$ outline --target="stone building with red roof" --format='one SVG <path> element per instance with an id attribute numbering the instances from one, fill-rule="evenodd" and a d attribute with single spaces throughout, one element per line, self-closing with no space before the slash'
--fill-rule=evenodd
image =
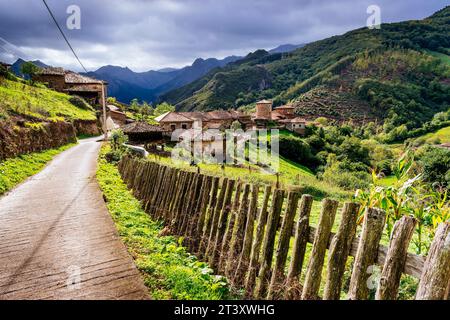
<path id="1" fill-rule="evenodd" d="M 214 110 L 216 111 L 204 112 L 168 112 L 154 119 L 158 122 L 165 132 L 171 133 L 177 129 L 189 129 L 193 128 L 195 123 L 199 124 L 204 129 L 215 129 L 224 130 L 230 128 L 234 121 L 238 121 L 241 125 L 243 129 L 250 128 L 252 124 L 251 117 L 243 112 L 234 110 Z"/>

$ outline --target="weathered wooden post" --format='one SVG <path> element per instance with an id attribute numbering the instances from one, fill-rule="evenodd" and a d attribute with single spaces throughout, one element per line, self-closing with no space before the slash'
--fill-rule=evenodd
<path id="1" fill-rule="evenodd" d="M 192 216 L 188 225 L 185 235 L 187 239 L 187 245 L 188 249 L 192 252 L 196 237 L 199 235 L 196 231 L 196 227 L 198 226 L 202 202 L 202 199 L 205 187 L 207 177 L 201 174 L 198 177 L 198 189 L 196 193 L 195 198 L 191 207 L 191 214 Z M 174 190 L 174 188 L 171 189 Z"/>
<path id="2" fill-rule="evenodd" d="M 250 187 L 250 184 L 245 184 L 239 210 L 234 224 L 232 236 L 230 242 L 230 247 L 229 254 L 226 266 L 226 275 L 231 278 L 235 273 L 236 264 L 235 257 L 239 255 L 242 249 L 243 234 L 247 216 Z"/>
<path id="3" fill-rule="evenodd" d="M 216 234 L 218 227 L 218 223 L 220 216 L 221 211 L 224 202 L 226 190 L 227 190 L 228 178 L 223 178 L 219 194 L 216 203 L 212 212 L 211 226 L 208 238 L 205 257 L 207 258 L 209 262 L 213 262 L 210 258 L 212 257 L 212 250 L 214 246 Z"/>
<path id="4" fill-rule="evenodd" d="M 254 222 L 256 217 L 258 196 L 259 194 L 259 187 L 254 184 L 251 187 L 251 197 L 250 204 L 248 208 L 247 219 L 244 234 L 242 249 L 239 259 L 238 265 L 234 277 L 234 283 L 239 286 L 241 286 L 248 268 L 252 245 L 254 232 Z"/>
<path id="5" fill-rule="evenodd" d="M 231 240 L 238 208 L 240 204 L 240 198 L 242 186 L 242 182 L 238 181 L 234 196 L 233 202 L 229 216 L 221 249 L 221 253 L 219 261 L 218 270 L 221 272 L 225 272 L 226 265 L 227 261 L 227 258 L 229 254 L 229 244 Z"/>
<path id="6" fill-rule="evenodd" d="M 250 262 L 245 281 L 245 288 L 247 293 L 250 293 L 253 288 L 255 281 L 256 276 L 259 270 L 259 260 L 261 245 L 263 240 L 264 234 L 264 229 L 267 221 L 268 211 L 268 201 L 269 201 L 272 188 L 269 184 L 265 189 L 263 199 L 263 201 L 258 217 L 257 227 L 254 241 L 253 242 L 250 257 Z"/>
<path id="7" fill-rule="evenodd" d="M 382 234 L 385 222 L 386 215 L 383 210 L 375 208 L 367 208 L 365 212 L 364 221 L 361 236 L 358 247 L 356 256 L 354 260 L 354 264 L 349 288 L 348 297 L 351 300 L 364 300 L 368 298 L 369 290 L 367 283 L 369 277 L 368 268 L 375 264 L 378 254 L 379 244 Z"/>
<path id="8" fill-rule="evenodd" d="M 198 208 L 199 212 L 199 216 L 197 225 L 195 227 L 194 235 L 196 238 L 193 244 L 193 249 L 192 247 L 193 252 L 198 252 L 203 233 L 207 209 L 210 197 L 212 182 L 212 176 L 205 176 L 205 186 L 202 193 L 201 198 L 201 202 Z"/>
<path id="9" fill-rule="evenodd" d="M 356 231 L 358 211 L 359 211 L 359 204 L 347 202 L 344 205 L 342 212 L 340 225 L 338 231 L 331 242 L 328 254 L 328 262 L 325 286 L 323 297 L 324 300 L 339 300 L 340 296 L 342 282 L 342 278 L 344 274 L 346 262 L 351 249 L 352 244 Z"/>
<path id="10" fill-rule="evenodd" d="M 219 218 L 217 224 L 216 230 L 212 240 L 212 244 L 211 255 L 209 260 L 212 268 L 216 268 L 218 264 L 222 247 L 222 243 L 224 238 L 227 224 L 228 216 L 231 209 L 231 205 L 232 195 L 235 184 L 235 180 L 228 180 L 224 197 L 222 208 L 221 207 Z"/>
<path id="11" fill-rule="evenodd" d="M 408 251 L 408 247 L 414 232 L 416 221 L 412 216 L 404 216 L 396 222 L 393 229 L 385 262 L 381 275 L 375 298 L 378 300 L 396 300 L 401 276 L 405 266 Z"/>
<path id="12" fill-rule="evenodd" d="M 191 188 L 190 194 L 187 200 L 189 201 L 185 209 L 186 213 L 185 217 L 187 218 L 183 221 L 183 225 L 181 229 L 181 235 L 188 237 L 189 235 L 189 230 L 191 225 L 195 223 L 196 216 L 195 212 L 196 206 L 199 201 L 198 196 L 199 198 L 200 188 L 201 188 L 202 176 L 195 172 L 194 177 L 194 181 L 190 188 Z"/>
<path id="13" fill-rule="evenodd" d="M 279 236 L 278 244 L 277 249 L 275 256 L 275 262 L 270 283 L 268 292 L 267 299 L 279 298 L 278 293 L 279 289 L 278 285 L 280 285 L 284 277 L 284 271 L 287 257 L 289 249 L 289 245 L 292 233 L 293 226 L 294 222 L 294 218 L 297 211 L 299 196 L 300 196 L 298 192 L 291 191 L 288 195 L 287 204 L 281 228 Z"/>
<path id="14" fill-rule="evenodd" d="M 201 238 L 201 240 L 198 253 L 199 257 L 202 258 L 206 249 L 208 237 L 211 225 L 212 215 L 215 205 L 217 197 L 217 194 L 219 182 L 220 179 L 217 177 L 213 177 L 212 185 L 211 190 L 211 194 L 209 198 L 208 209 L 207 209 L 205 218 L 204 227 Z"/>
<path id="15" fill-rule="evenodd" d="M 450 280 L 450 223 L 441 223 L 436 230 L 435 236 L 430 248 L 423 270 L 416 295 L 416 300 L 440 300 L 448 298 L 448 294 L 447 290 Z"/>
<path id="16" fill-rule="evenodd" d="M 306 300 L 317 299 L 320 285 L 323 265 L 326 251 L 339 202 L 329 199 L 324 199 L 322 202 L 322 208 L 318 224 L 315 235 L 311 254 L 306 273 L 306 275 L 302 293 L 302 300 Z"/>
<path id="17" fill-rule="evenodd" d="M 256 280 L 256 285 L 254 291 L 254 297 L 259 298 L 263 297 L 265 292 L 269 276 L 272 263 L 275 239 L 278 226 L 284 198 L 284 190 L 276 189 L 273 194 L 272 199 L 272 204 L 267 224 L 262 246 L 262 254 L 260 260 L 260 268 L 258 276 Z"/>
<path id="18" fill-rule="evenodd" d="M 312 207 L 313 197 L 306 194 L 302 196 L 300 204 L 298 220 L 295 229 L 295 237 L 293 246 L 291 259 L 286 282 L 287 286 L 285 296 L 286 300 L 302 296 L 301 293 L 297 293 L 296 291 L 299 286 L 299 278 L 301 273 L 309 235 L 310 228 L 309 227 L 309 218 Z"/>

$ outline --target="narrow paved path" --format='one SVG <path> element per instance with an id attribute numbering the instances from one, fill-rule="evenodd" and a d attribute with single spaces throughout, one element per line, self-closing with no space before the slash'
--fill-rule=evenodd
<path id="1" fill-rule="evenodd" d="M 5 196 L 0 199 L 0 299 L 148 299 L 147 291 L 130 255 L 121 241 L 106 207 L 95 177 L 97 158 L 100 146 L 96 139 L 87 139 L 56 157 L 45 169 Z"/>

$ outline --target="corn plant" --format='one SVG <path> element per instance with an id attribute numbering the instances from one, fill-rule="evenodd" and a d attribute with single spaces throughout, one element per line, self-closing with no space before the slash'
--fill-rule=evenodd
<path id="1" fill-rule="evenodd" d="M 416 233 L 417 237 L 412 241 L 416 248 L 416 252 L 420 254 L 428 249 L 424 237 L 424 228 L 427 227 L 432 231 L 427 234 L 432 237 L 434 230 L 440 222 L 450 221 L 450 210 L 447 190 L 443 191 L 424 182 L 421 174 L 409 178 L 410 171 L 414 163 L 414 159 L 411 153 L 407 151 L 398 161 L 393 168 L 393 172 L 396 178 L 396 182 L 390 186 L 379 186 L 377 182 L 378 178 L 376 172 L 372 171 L 373 184 L 366 190 L 357 190 L 355 194 L 354 199 L 361 204 L 358 223 L 362 222 L 364 210 L 368 207 L 377 207 L 386 211 L 386 231 L 390 238 L 394 223 L 405 215 L 412 215 L 417 221 Z"/>

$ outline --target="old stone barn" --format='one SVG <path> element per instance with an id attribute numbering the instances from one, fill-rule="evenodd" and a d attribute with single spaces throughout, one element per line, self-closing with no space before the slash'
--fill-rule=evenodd
<path id="1" fill-rule="evenodd" d="M 57 91 L 79 96 L 83 98 L 92 105 L 98 105 L 103 103 L 102 84 L 105 86 L 105 97 L 106 93 L 107 82 L 84 76 L 72 71 L 64 70 L 63 68 L 49 67 L 40 69 L 38 73 L 32 78 L 35 80 L 47 84 L 48 87 Z"/>

